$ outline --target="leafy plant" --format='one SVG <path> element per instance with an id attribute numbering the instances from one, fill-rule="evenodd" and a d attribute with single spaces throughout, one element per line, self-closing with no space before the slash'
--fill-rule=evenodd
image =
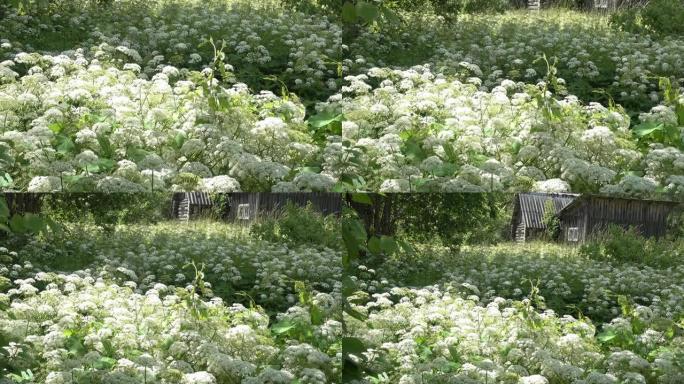
<path id="1" fill-rule="evenodd" d="M 333 215 L 325 216 L 316 210 L 310 201 L 304 208 L 289 201 L 279 212 L 270 217 L 262 217 L 250 227 L 250 234 L 257 239 L 274 243 L 285 243 L 293 245 L 317 245 L 337 249 L 341 247 L 338 219 Z"/>

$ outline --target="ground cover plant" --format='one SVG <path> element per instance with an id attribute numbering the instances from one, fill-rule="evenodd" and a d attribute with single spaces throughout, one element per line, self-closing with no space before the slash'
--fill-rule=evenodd
<path id="1" fill-rule="evenodd" d="M 343 342 L 346 383 L 676 383 L 684 379 L 684 323 L 681 258 L 684 247 L 681 238 L 643 239 L 630 230 L 612 228 L 581 246 L 560 245 L 548 241 L 525 244 L 507 242 L 491 245 L 482 244 L 447 246 L 437 239 L 417 241 L 403 230 L 397 230 L 394 239 L 382 238 L 379 242 L 395 246 L 373 246 L 377 241 L 352 220 L 343 227 L 348 251 L 345 267 L 345 323 L 347 331 Z"/>
<path id="2" fill-rule="evenodd" d="M 4 6 L 0 54 L 0 185 L 4 189 L 39 191 L 142 191 L 146 190 L 269 191 L 355 190 L 372 191 L 482 191 L 561 190 L 682 199 L 684 110 L 681 35 L 622 27 L 606 15 L 554 9 L 535 13 L 518 11 L 478 14 L 505 10 L 463 1 L 445 18 L 441 1 L 420 4 L 353 1 L 339 7 L 334 2 L 138 1 L 80 2 L 21 2 L 24 7 Z"/>
<path id="3" fill-rule="evenodd" d="M 320 171 L 325 167 L 325 148 L 339 137 L 339 126 L 316 129 L 326 117 L 318 117 L 313 109 L 306 118 L 306 107 L 338 88 L 342 30 L 324 17 L 289 11 L 275 3 L 223 2 L 113 2 L 106 6 L 87 1 L 55 2 L 55 6 L 33 14 L 3 5 L 2 41 L 0 73 L 1 147 L 3 188 L 45 192 L 68 190 L 109 192 L 176 189 L 201 189 L 210 191 L 259 190 L 330 190 L 336 181 Z"/>
<path id="4" fill-rule="evenodd" d="M 669 253 L 670 265 L 650 266 L 638 263 L 617 263 L 589 260 L 578 255 L 577 250 L 545 244 L 526 246 L 475 247 L 459 255 L 437 256 L 433 250 L 430 261 L 396 260 L 373 269 L 358 265 L 358 285 L 362 290 L 349 297 L 355 309 L 368 317 L 363 322 L 350 317 L 346 321 L 351 334 L 364 341 L 366 349 L 363 354 L 376 381 L 412 383 L 442 382 L 545 383 L 674 383 L 682 379 L 684 372 L 681 363 L 684 350 L 682 334 L 681 288 L 683 275 L 678 263 L 670 263 L 681 257 L 681 249 Z"/>
<path id="5" fill-rule="evenodd" d="M 212 222 L 163 222 L 156 224 L 123 224 L 114 229 L 81 223 L 64 225 L 59 236 L 41 235 L 28 238 L 11 238 L 1 247 L 0 340 L 2 347 L 0 369 L 5 380 L 12 382 L 77 383 L 331 383 L 339 381 L 342 326 L 340 320 L 339 251 L 324 246 L 271 243 L 251 237 L 248 228 Z"/>

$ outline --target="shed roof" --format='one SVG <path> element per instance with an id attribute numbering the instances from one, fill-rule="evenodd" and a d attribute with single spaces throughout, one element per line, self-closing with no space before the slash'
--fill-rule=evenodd
<path id="1" fill-rule="evenodd" d="M 211 199 L 209 193 L 204 192 L 193 191 L 195 192 L 186 192 L 184 197 L 188 199 L 190 205 L 208 206 L 212 205 Z"/>
<path id="2" fill-rule="evenodd" d="M 519 193 L 517 196 L 518 203 L 515 209 L 519 209 L 521 221 L 527 228 L 537 228 L 541 229 L 545 228 L 544 219 L 544 210 L 546 201 L 550 199 L 553 201 L 554 209 L 554 214 L 557 214 L 577 198 L 580 194 L 558 193 L 527 192 L 529 193 Z"/>

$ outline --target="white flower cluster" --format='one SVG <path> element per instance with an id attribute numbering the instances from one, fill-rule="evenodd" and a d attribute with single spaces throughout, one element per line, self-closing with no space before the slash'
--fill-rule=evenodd
<path id="1" fill-rule="evenodd" d="M 359 265 L 357 284 L 364 293 L 356 292 L 349 300 L 356 311 L 369 316 L 364 322 L 347 315 L 345 320 L 352 336 L 361 339 L 367 349 L 363 354 L 367 364 L 398 383 L 548 383 L 565 382 L 575 384 L 598 383 L 674 383 L 684 378 L 684 371 L 676 362 L 684 351 L 684 339 L 667 333 L 659 324 L 672 324 L 683 317 L 682 306 L 684 269 L 678 267 L 656 268 L 643 265 L 615 265 L 584 260 L 557 246 L 507 246 L 488 249 L 474 248 L 454 258 L 447 255 L 442 258 L 432 250 L 428 269 L 417 267 L 411 262 L 394 260 L 383 265 L 380 273 Z M 443 280 L 423 288 L 402 287 L 402 282 L 413 277 L 443 275 Z M 620 294 L 637 303 L 629 313 L 623 313 L 616 299 Z M 540 290 L 531 295 L 529 280 Z M 546 308 L 535 308 L 535 304 L 545 303 Z M 579 311 L 582 317 L 572 317 Z"/>
<path id="2" fill-rule="evenodd" d="M 558 100 L 543 94 L 539 87 L 511 81 L 485 92 L 469 82 L 463 82 L 432 72 L 428 66 L 416 66 L 409 69 L 370 69 L 367 74 L 345 77 L 350 86 L 343 87 L 342 92 L 320 107 L 343 111 L 346 120 L 343 125 L 343 141 L 338 152 L 346 155 L 331 172 L 339 178 L 351 174 L 364 179 L 368 189 L 387 192 L 430 191 L 463 192 L 538 190 L 543 191 L 599 192 L 625 196 L 649 197 L 673 183 L 665 192 L 672 198 L 679 198 L 676 178 L 684 174 L 684 153 L 679 149 L 655 143 L 646 148 L 640 147 L 629 128 L 629 118 L 617 109 L 606 108 L 597 103 L 581 104 L 574 95 Z"/>
<path id="3" fill-rule="evenodd" d="M 337 277 L 341 274 L 341 256 L 338 251 L 300 247 L 289 249 L 286 245 L 252 241 L 241 236 L 241 229 L 225 225 L 202 223 L 189 227 L 166 224 L 144 227 L 128 226 L 106 235 L 91 228 L 73 228 L 77 234 L 51 243 L 35 239 L 15 252 L 0 247 L 0 332 L 3 336 L 0 373 L 31 369 L 37 381 L 53 384 L 68 383 L 74 375 L 99 382 L 160 382 L 184 384 L 251 383 L 334 383 L 341 372 L 340 345 L 342 330 L 340 320 L 341 295 Z M 84 257 L 72 259 L 84 269 L 69 273 L 52 270 L 51 262 L 72 251 Z M 311 292 L 317 313 L 314 321 L 311 307 L 297 300 L 292 281 L 302 281 Z M 311 337 L 279 335 L 270 328 L 280 321 L 297 321 L 298 334 Z M 238 302 L 246 297 L 258 304 L 247 308 Z M 200 272 L 186 266 L 194 261 Z M 22 265 L 6 261 L 23 259 Z M 265 310 L 274 314 L 273 322 Z M 201 275 L 201 286 L 195 279 Z"/>
<path id="4" fill-rule="evenodd" d="M 18 188 L 34 192 L 78 190 L 109 192 L 135 192 L 147 190 L 176 190 L 187 188 L 221 192 L 244 190 L 269 190 L 278 183 L 288 183 L 290 190 L 329 190 L 337 181 L 327 172 L 312 177 L 310 164 L 326 163 L 325 148 L 315 144 L 304 123 L 303 106 L 295 101 L 282 99 L 267 91 L 253 96 L 240 82 L 229 88 L 217 87 L 210 96 L 197 84 L 188 80 L 172 81 L 167 74 L 157 74 L 150 80 L 138 78 L 132 70 L 120 70 L 98 60 L 87 61 L 80 52 L 75 57 L 36 55 L 36 71 L 0 88 L 0 140 L 5 156 L 15 160 L 8 170 Z M 198 177 L 194 186 L 183 183 L 185 173 Z M 222 98 L 221 106 L 213 109 L 210 99 Z M 56 68 L 62 68 L 58 76 L 44 75 Z M 79 98 L 71 97 L 75 89 L 79 91 Z"/>
<path id="5" fill-rule="evenodd" d="M 350 73 L 363 73 L 373 67 L 396 66 L 397 51 L 415 53 L 414 63 L 429 62 L 442 73 L 459 75 L 463 80 L 475 75 L 477 83 L 487 89 L 513 82 L 537 83 L 547 72 L 546 62 L 538 60 L 543 53 L 549 58 L 557 58 L 555 67 L 561 84 L 586 101 L 596 100 L 597 95 L 592 93 L 597 89 L 604 89 L 621 105 L 641 113 L 662 100 L 658 90 L 658 76 L 669 77 L 684 85 L 681 49 L 684 42 L 681 36 L 658 38 L 645 35 L 620 32 L 608 25 L 607 18 L 588 13 L 555 11 L 536 14 L 524 13 L 508 13 L 501 15 L 473 15 L 456 23 L 445 23 L 436 16 L 426 13 L 406 17 L 408 33 L 362 31 L 361 35 L 348 44 L 354 59 L 346 59 L 345 65 Z"/>

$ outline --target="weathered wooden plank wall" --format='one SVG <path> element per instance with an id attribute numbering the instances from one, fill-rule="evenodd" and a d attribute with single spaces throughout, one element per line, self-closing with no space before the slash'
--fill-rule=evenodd
<path id="1" fill-rule="evenodd" d="M 342 195 L 338 193 L 318 192 L 269 193 L 245 193 L 231 193 L 226 195 L 229 201 L 229 211 L 226 217 L 229 221 L 237 220 L 237 207 L 241 204 L 249 204 L 250 221 L 258 218 L 263 215 L 272 215 L 276 214 L 284 208 L 288 202 L 304 208 L 309 202 L 314 209 L 324 215 L 337 214 L 341 213 L 343 204 Z"/>

